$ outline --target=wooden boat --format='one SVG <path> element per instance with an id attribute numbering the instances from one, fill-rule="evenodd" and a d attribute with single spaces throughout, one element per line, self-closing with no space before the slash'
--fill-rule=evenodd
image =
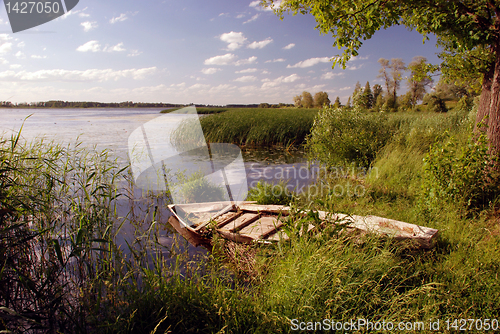
<path id="1" fill-rule="evenodd" d="M 229 202 L 215 202 L 213 203 L 187 204 L 168 205 L 169 209 L 172 213 L 169 222 L 177 231 L 193 245 L 210 247 L 214 231 L 226 239 L 241 243 L 251 243 L 255 242 L 268 243 L 286 241 L 289 237 L 282 228 L 290 212 L 290 207 L 278 205 L 259 205 L 254 202 L 240 202 L 237 206 Z M 413 239 L 423 248 L 432 248 L 438 234 L 438 230 L 395 220 L 374 216 L 363 216 L 339 214 L 334 214 L 323 211 L 317 211 L 317 216 L 323 224 L 342 224 L 347 228 L 392 237 L 396 239 Z M 309 223 L 308 232 L 314 232 L 315 226 Z"/>

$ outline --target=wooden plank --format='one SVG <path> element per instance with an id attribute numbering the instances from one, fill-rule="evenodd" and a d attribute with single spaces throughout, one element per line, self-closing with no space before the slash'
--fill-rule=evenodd
<path id="1" fill-rule="evenodd" d="M 438 234 L 438 230 L 391 219 L 374 216 L 362 216 L 354 215 L 350 216 L 343 214 L 332 214 L 322 211 L 318 211 L 320 219 L 338 223 L 344 223 L 349 222 L 348 227 L 354 228 L 371 233 L 375 233 L 392 237 L 396 239 L 411 239 L 417 241 L 422 247 L 427 248 L 433 247 L 434 242 Z"/>
<path id="2" fill-rule="evenodd" d="M 259 214 L 251 213 L 245 213 L 243 214 L 224 226 L 222 229 L 233 233 L 246 226 L 259 218 L 260 216 Z"/>
<path id="3" fill-rule="evenodd" d="M 217 218 L 231 210 L 236 209 L 234 205 L 233 204 L 229 205 L 228 205 L 218 212 L 212 217 L 212 219 L 206 219 L 206 221 L 200 224 L 199 223 L 195 229 L 195 231 L 199 231 L 200 230 L 206 226 L 209 225 L 210 221 Z"/>
<path id="4" fill-rule="evenodd" d="M 245 243 L 249 244 L 254 242 L 254 240 L 248 236 L 244 236 L 238 233 L 234 233 L 224 229 L 220 229 L 216 230 L 222 237 L 228 240 L 240 243 Z"/>
<path id="5" fill-rule="evenodd" d="M 182 227 L 178 220 L 175 216 L 170 216 L 169 220 L 168 221 L 176 231 L 180 234 L 189 242 L 196 247 L 200 245 L 202 245 L 206 247 L 210 247 L 210 239 L 205 238 L 194 232 L 189 229 Z"/>
<path id="6" fill-rule="evenodd" d="M 215 220 L 217 224 L 217 228 L 221 228 L 222 227 L 231 221 L 243 214 L 243 212 L 241 211 L 239 212 L 229 212 L 221 216 Z"/>
<path id="7" fill-rule="evenodd" d="M 239 205 L 239 209 L 244 211 L 253 212 L 267 212 L 279 214 L 280 213 L 284 215 L 288 215 L 291 207 L 279 205 L 267 205 L 245 204 L 241 204 L 243 205 Z"/>
<path id="8" fill-rule="evenodd" d="M 284 241 L 289 240 L 289 238 L 287 234 L 283 231 L 281 230 L 271 235 L 266 238 L 266 240 L 277 241 Z"/>
<path id="9" fill-rule="evenodd" d="M 252 223 L 241 229 L 239 233 L 242 235 L 250 237 L 254 239 L 260 239 L 264 237 L 273 233 L 277 228 L 281 227 L 283 223 L 275 217 L 263 217 L 258 220 Z"/>

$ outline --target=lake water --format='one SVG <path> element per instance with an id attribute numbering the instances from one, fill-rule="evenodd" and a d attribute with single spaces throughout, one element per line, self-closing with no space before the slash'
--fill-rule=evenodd
<path id="1" fill-rule="evenodd" d="M 121 164 L 128 164 L 128 139 L 131 133 L 146 123 L 161 116 L 159 112 L 165 108 L 116 108 L 70 109 L 27 109 L 1 108 L 0 113 L 0 133 L 5 137 L 18 132 L 23 125 L 21 136 L 28 141 L 37 138 L 44 138 L 67 144 L 80 142 L 84 145 L 100 150 L 105 149 L 111 150 L 119 160 Z M 260 180 L 265 180 L 269 182 L 276 182 L 282 179 L 287 180 L 291 188 L 300 189 L 309 183 L 315 177 L 314 173 L 310 173 L 306 167 L 303 152 L 299 151 L 289 151 L 282 149 L 260 149 L 242 148 L 243 161 L 249 189 Z M 135 205 L 136 216 L 144 215 L 146 204 L 145 199 L 141 197 L 142 191 L 136 191 L 134 195 L 134 204 L 124 200 L 119 203 L 121 211 L 125 212 Z M 132 226 L 125 226 L 122 231 L 122 237 L 126 238 L 134 233 Z M 167 244 L 171 243 L 171 232 L 166 232 L 162 239 L 163 243 Z M 168 218 L 168 211 L 163 217 Z M 144 222 L 148 222 L 148 218 L 144 218 Z"/>

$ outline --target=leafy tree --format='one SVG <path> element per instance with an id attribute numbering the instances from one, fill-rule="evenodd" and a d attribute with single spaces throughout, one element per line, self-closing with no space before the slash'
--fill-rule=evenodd
<path id="1" fill-rule="evenodd" d="M 356 107 L 360 106 L 361 101 L 360 100 L 363 92 L 360 84 L 358 80 L 357 82 L 352 95 L 352 104 L 355 108 Z"/>
<path id="2" fill-rule="evenodd" d="M 369 82 L 367 82 L 361 96 L 361 106 L 366 109 L 370 109 L 372 108 L 374 103 L 374 99 Z"/>
<path id="3" fill-rule="evenodd" d="M 391 72 L 390 71 L 391 75 L 392 82 L 391 80 L 392 95 L 395 102 L 397 98 L 397 91 L 400 87 L 400 84 L 402 80 L 402 75 L 403 73 L 406 69 L 405 65 L 402 59 L 400 58 L 393 58 L 392 57 L 390 66 Z"/>
<path id="4" fill-rule="evenodd" d="M 342 106 L 341 103 L 339 96 L 337 96 L 335 101 L 334 103 L 334 107 L 336 108 L 340 108 Z"/>
<path id="5" fill-rule="evenodd" d="M 465 96 L 470 96 L 469 90 L 467 86 L 454 83 L 447 83 L 445 78 L 441 77 L 437 84 L 435 88 L 435 94 L 444 100 L 458 100 Z"/>
<path id="6" fill-rule="evenodd" d="M 427 59 L 421 56 L 417 56 L 412 59 L 412 61 L 407 68 L 410 70 L 410 74 L 407 78 L 407 81 L 409 89 L 409 103 L 413 108 L 417 103 L 417 101 L 422 100 L 426 92 L 426 87 L 432 85 L 433 81 L 431 77 L 427 74 L 428 72 Z"/>
<path id="7" fill-rule="evenodd" d="M 385 101 L 384 97 L 382 93 L 380 93 L 377 97 L 375 104 L 375 108 L 378 112 L 379 111 L 381 110 L 383 106 Z"/>
<path id="8" fill-rule="evenodd" d="M 346 108 L 351 108 L 351 97 L 349 97 L 346 105 Z"/>
<path id="9" fill-rule="evenodd" d="M 427 94 L 423 100 L 423 104 L 427 105 L 427 109 L 428 111 L 439 112 L 446 112 L 448 111 L 446 107 L 445 102 L 440 97 L 435 94 Z"/>
<path id="10" fill-rule="evenodd" d="M 302 107 L 307 108 L 312 108 L 314 105 L 314 101 L 312 96 L 309 92 L 305 91 L 302 94 L 302 98 L 301 103 L 302 101 Z"/>
<path id="11" fill-rule="evenodd" d="M 260 103 L 258 107 L 259 108 L 269 108 L 271 107 L 269 103 Z"/>
<path id="12" fill-rule="evenodd" d="M 389 60 L 382 58 L 381 58 L 377 61 L 381 64 L 381 68 L 379 71 L 380 75 L 379 73 L 378 77 L 381 77 L 384 81 L 386 87 L 386 91 L 388 95 L 389 95 L 391 84 L 391 80 L 389 74 Z"/>
<path id="13" fill-rule="evenodd" d="M 373 97 L 374 101 L 377 101 L 378 97 L 378 96 L 382 94 L 382 89 L 381 85 L 377 84 L 376 83 L 373 87 Z"/>
<path id="14" fill-rule="evenodd" d="M 335 40 L 333 46 L 343 49 L 343 55 L 332 58 L 333 66 L 339 64 L 345 68 L 347 61 L 353 56 L 357 56 L 363 40 L 371 38 L 378 30 L 395 25 L 404 25 L 424 35 L 435 34 L 439 43 L 445 46 L 445 51 L 441 56 L 444 61 L 441 67 L 447 77 L 462 79 L 477 71 L 481 74 L 481 94 L 476 121 L 476 125 L 486 117 L 486 131 L 492 153 L 500 151 L 500 85 L 495 78 L 500 78 L 500 2 L 492 0 L 456 0 L 452 1 L 442 0 L 429 1 L 425 0 L 369 0 L 283 0 L 276 8 L 276 12 L 282 19 L 285 12 L 312 14 L 317 22 L 316 28 L 323 34 L 331 33 Z M 262 0 L 262 5 L 268 5 L 275 0 Z M 460 66 L 466 64 L 466 68 Z"/>
<path id="15" fill-rule="evenodd" d="M 294 97 L 294 103 L 295 107 L 299 108 L 302 107 L 302 95 L 298 95 Z"/>
<path id="16" fill-rule="evenodd" d="M 330 101 L 328 95 L 328 93 L 324 92 L 317 92 L 314 96 L 314 106 L 320 108 L 324 106 L 325 105 L 329 106 L 331 102 Z"/>

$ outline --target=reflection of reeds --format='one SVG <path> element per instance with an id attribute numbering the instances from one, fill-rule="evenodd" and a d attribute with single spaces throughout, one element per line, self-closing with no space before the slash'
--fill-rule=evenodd
<path id="1" fill-rule="evenodd" d="M 200 127 L 198 117 L 193 117 L 184 119 L 170 136 L 171 143 L 178 151 L 183 152 L 195 149 L 200 147 L 206 145 L 205 139 L 202 131 Z"/>
<path id="2" fill-rule="evenodd" d="M 200 172 L 196 172 L 186 176 L 184 173 L 179 173 L 177 177 L 181 195 L 184 199 L 184 203 L 195 203 L 212 202 L 223 201 L 225 192 L 222 187 L 211 182 Z"/>

